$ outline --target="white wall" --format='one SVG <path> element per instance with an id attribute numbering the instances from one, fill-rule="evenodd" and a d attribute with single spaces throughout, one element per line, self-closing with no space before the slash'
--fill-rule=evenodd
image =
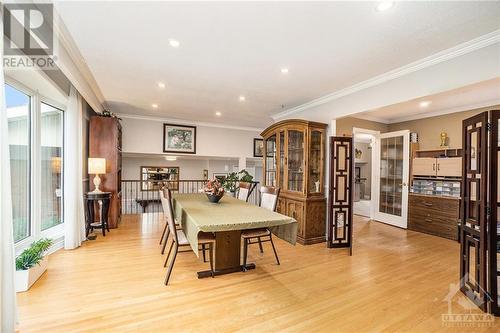
<path id="1" fill-rule="evenodd" d="M 256 130 L 230 129 L 226 128 L 203 126 L 197 126 L 196 155 L 208 157 L 229 157 L 236 158 L 253 156 L 253 138 L 260 138 L 260 131 Z M 130 153 L 150 153 L 159 154 L 163 153 L 163 120 L 129 118 L 125 115 L 119 115 L 122 117 L 123 137 L 123 151 Z M 180 121 L 177 123 L 189 125 L 186 122 Z"/>

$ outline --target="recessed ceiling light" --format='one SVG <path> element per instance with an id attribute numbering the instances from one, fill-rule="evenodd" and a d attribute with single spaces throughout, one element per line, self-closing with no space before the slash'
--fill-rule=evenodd
<path id="1" fill-rule="evenodd" d="M 156 103 L 152 104 L 153 109 L 154 108 L 158 108 L 158 104 L 154 104 Z"/>
<path id="2" fill-rule="evenodd" d="M 243 101 L 242 102 L 246 100 L 245 96 L 241 95 L 239 97 L 239 101 Z"/>
<path id="3" fill-rule="evenodd" d="M 176 161 L 177 159 L 177 157 L 175 156 L 165 156 L 165 159 L 168 161 Z"/>
<path id="4" fill-rule="evenodd" d="M 287 74 L 289 71 L 289 69 L 287 68 L 281 68 L 281 73 L 283 74 Z"/>
<path id="5" fill-rule="evenodd" d="M 175 47 L 173 48 L 178 48 L 180 46 L 180 42 L 177 40 L 173 39 L 169 39 L 169 42 L 170 46 Z"/>
<path id="6" fill-rule="evenodd" d="M 376 7 L 377 11 L 378 11 L 380 12 L 385 11 L 393 7 L 394 6 L 394 2 L 390 1 L 382 1 L 378 3 Z"/>
<path id="7" fill-rule="evenodd" d="M 219 111 L 218 111 L 214 113 L 216 114 L 215 115 L 219 117 L 223 114 Z"/>
<path id="8" fill-rule="evenodd" d="M 423 108 L 424 108 L 428 107 L 431 103 L 431 101 L 423 101 L 419 103 L 419 106 Z"/>
<path id="9" fill-rule="evenodd" d="M 165 83 L 161 82 L 158 82 L 158 87 L 161 88 L 165 88 Z"/>

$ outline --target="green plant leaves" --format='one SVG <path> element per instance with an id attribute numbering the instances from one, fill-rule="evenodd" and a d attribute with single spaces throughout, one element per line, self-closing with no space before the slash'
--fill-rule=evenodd
<path id="1" fill-rule="evenodd" d="M 43 258 L 44 254 L 50 247 L 53 243 L 53 240 L 46 238 L 34 242 L 26 249 L 16 258 L 16 270 L 26 270 L 34 266 L 40 262 Z"/>

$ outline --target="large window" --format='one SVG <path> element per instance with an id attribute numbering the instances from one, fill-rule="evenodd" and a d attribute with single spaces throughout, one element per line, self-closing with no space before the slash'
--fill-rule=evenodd
<path id="1" fill-rule="evenodd" d="M 40 193 L 41 207 L 41 230 L 45 230 L 62 223 L 62 154 L 63 132 L 63 112 L 52 106 L 42 102 L 41 107 L 40 128 L 41 134 L 40 138 L 41 154 L 41 189 Z"/>
<path id="2" fill-rule="evenodd" d="M 11 187 L 13 211 L 13 223 L 14 241 L 22 246 L 29 243 L 33 240 L 46 236 L 52 237 L 63 229 L 58 227 L 63 223 L 63 127 L 64 112 L 50 103 L 44 102 L 45 98 L 37 93 L 21 87 L 16 84 L 6 85 L 5 89 L 8 121 L 11 175 Z"/>
<path id="3" fill-rule="evenodd" d="M 11 187 L 13 210 L 13 221 L 14 241 L 17 242 L 30 236 L 31 235 L 30 212 L 30 141 L 30 113 L 31 98 L 26 94 L 6 84 L 5 89 L 8 123 L 8 130 L 10 154 L 11 182 Z"/>

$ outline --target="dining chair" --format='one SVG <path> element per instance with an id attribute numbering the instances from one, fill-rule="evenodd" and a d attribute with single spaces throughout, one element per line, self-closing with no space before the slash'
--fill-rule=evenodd
<path id="1" fill-rule="evenodd" d="M 170 189 L 164 189 L 165 194 L 167 213 L 167 224 L 171 234 L 172 234 L 172 240 L 164 265 L 165 268 L 173 248 L 174 249 L 173 256 L 168 268 L 165 280 L 165 285 L 168 285 L 169 280 L 178 252 L 190 252 L 190 250 L 183 251 L 179 251 L 179 247 L 191 247 L 184 232 L 175 227 L 172 203 L 172 197 Z M 208 248 L 210 259 L 210 267 L 212 278 L 214 277 L 214 270 L 213 266 L 214 256 L 214 248 L 216 240 L 214 234 L 201 232 L 198 235 L 198 245 L 202 245 L 203 247 L 208 246 Z"/>
<path id="2" fill-rule="evenodd" d="M 167 244 L 170 233 L 167 222 L 165 222 L 165 227 L 164 227 L 160 241 L 160 246 L 162 243 L 164 239 L 164 241 L 161 253 L 163 256 Z M 164 214 L 165 220 L 167 219 L 167 210 L 168 212 L 167 204 L 167 200 L 165 196 L 165 192 L 164 189 L 160 190 L 159 193 L 163 210 Z M 198 250 L 202 251 L 203 258 L 203 262 L 207 262 L 206 255 L 206 253 L 208 250 L 204 244 L 201 244 L 201 248 Z M 175 226 L 177 230 L 181 230 L 182 228 L 180 224 L 178 223 L 177 219 L 174 219 L 175 223 Z M 172 202 L 171 198 L 170 201 Z"/>
<path id="3" fill-rule="evenodd" d="M 160 242 L 160 246 L 163 243 L 161 254 L 163 255 L 165 251 L 166 245 L 167 244 L 170 232 L 167 221 L 165 224 L 161 237 Z M 165 197 L 164 189 L 159 189 L 159 194 L 164 214 L 164 218 L 166 221 L 167 217 L 167 200 Z M 176 229 L 180 229 L 181 227 L 178 222 L 175 219 L 174 221 Z"/>
<path id="4" fill-rule="evenodd" d="M 237 198 L 240 200 L 247 202 L 250 196 L 252 188 L 252 183 L 246 182 L 240 182 L 239 181 Z"/>
<path id="5" fill-rule="evenodd" d="M 259 244 L 260 252 L 263 253 L 262 242 L 270 242 L 272 246 L 275 256 L 278 265 L 280 265 L 279 259 L 273 242 L 272 236 L 272 232 L 267 228 L 260 228 L 256 229 L 246 230 L 241 233 L 244 243 L 244 251 L 243 255 L 244 259 L 243 267 L 246 267 L 248 247 L 249 244 Z M 280 191 L 280 188 L 276 187 L 266 186 L 262 186 L 260 190 L 261 196 L 260 207 L 274 211 L 276 210 L 276 208 Z"/>

